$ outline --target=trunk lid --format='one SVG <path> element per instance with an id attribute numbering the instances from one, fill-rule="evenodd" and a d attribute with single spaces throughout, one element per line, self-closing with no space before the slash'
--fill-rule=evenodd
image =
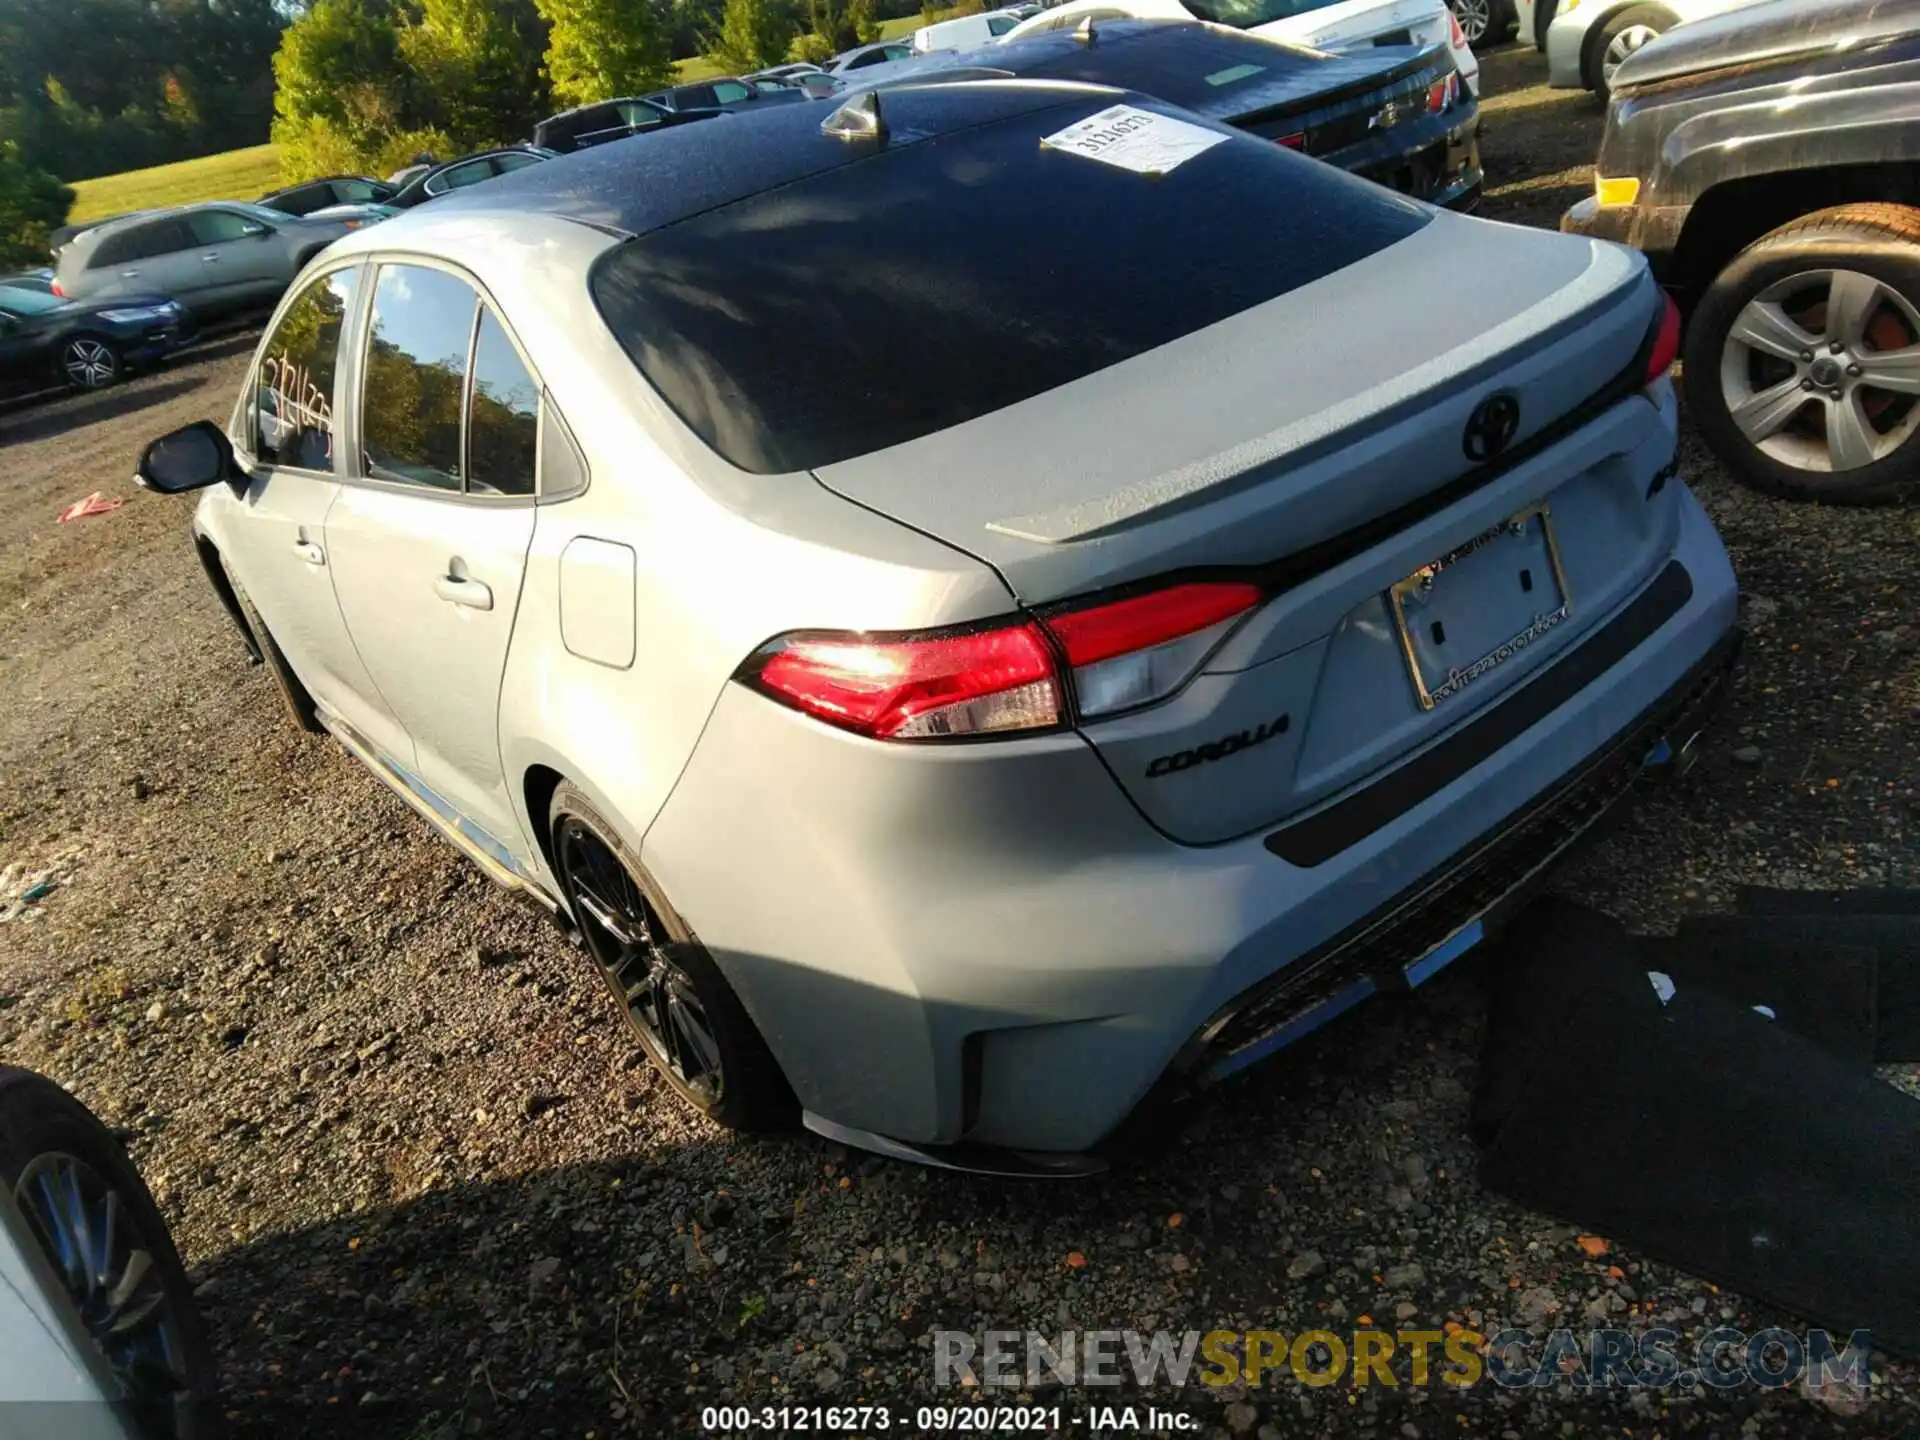
<path id="1" fill-rule="evenodd" d="M 1252 28 L 1252 33 L 1338 51 L 1355 50 L 1374 45 L 1425 45 L 1445 42 L 1450 38 L 1445 8 L 1422 0 L 1343 0 L 1339 2 Z"/>
<path id="2" fill-rule="evenodd" d="M 1177 575 L 1250 575 L 1274 593 L 1171 701 L 1083 728 L 1146 815 L 1174 838 L 1205 843 L 1244 834 L 1311 805 L 1470 717 L 1577 639 L 1651 574 L 1673 542 L 1672 487 L 1644 499 L 1652 473 L 1672 458 L 1671 425 L 1630 376 L 1660 302 L 1640 259 L 1629 251 L 1439 215 L 1426 228 L 1356 264 L 1174 342 L 979 419 L 815 472 L 828 488 L 972 553 L 998 570 L 1023 605 L 1038 607 Z M 1395 583 L 1542 502 L 1550 518 L 1452 559 L 1432 599 L 1409 591 L 1394 614 Z M 1508 449 L 1489 465 L 1466 455 L 1468 420 L 1496 395 L 1518 405 Z M 1496 667 L 1449 691 L 1446 678 L 1556 610 L 1563 591 L 1568 610 Z M 1501 275 L 1500 286 L 1461 287 L 1465 273 Z M 1262 760 L 1214 764 L 1258 745 Z"/>

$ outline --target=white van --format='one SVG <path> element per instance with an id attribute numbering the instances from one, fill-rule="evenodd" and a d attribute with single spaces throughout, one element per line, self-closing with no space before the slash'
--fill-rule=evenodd
<path id="1" fill-rule="evenodd" d="M 939 51 L 965 51 L 983 46 L 1014 29 L 1020 22 L 1021 17 L 1009 11 L 995 11 L 961 17 L 922 27 L 913 33 L 911 44 L 915 54 L 924 54 Z"/>

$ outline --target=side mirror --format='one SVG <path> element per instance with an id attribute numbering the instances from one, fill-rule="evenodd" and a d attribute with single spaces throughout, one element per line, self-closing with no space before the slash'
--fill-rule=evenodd
<path id="1" fill-rule="evenodd" d="M 243 233 L 250 238 L 263 238 L 274 233 L 274 228 L 263 223 L 250 221 L 245 223 Z"/>
<path id="2" fill-rule="evenodd" d="M 225 433 L 211 421 L 200 421 L 151 441 L 143 452 L 134 478 L 141 487 L 163 494 L 178 494 L 234 479 L 237 470 L 234 453 Z"/>

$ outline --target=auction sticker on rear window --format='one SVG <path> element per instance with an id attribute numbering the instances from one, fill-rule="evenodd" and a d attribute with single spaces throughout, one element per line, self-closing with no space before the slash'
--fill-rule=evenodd
<path id="1" fill-rule="evenodd" d="M 1067 128 L 1043 137 L 1042 144 L 1144 175 L 1162 175 L 1227 139 L 1226 135 L 1180 120 L 1123 103 L 1107 108 Z"/>

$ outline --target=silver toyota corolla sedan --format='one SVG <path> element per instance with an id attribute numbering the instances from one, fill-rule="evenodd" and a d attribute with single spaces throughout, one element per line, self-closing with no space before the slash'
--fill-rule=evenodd
<path id="1" fill-rule="evenodd" d="M 1376 990 L 1415 985 L 1481 938 L 1645 768 L 1684 751 L 1733 654 L 1736 582 L 1709 519 L 1675 474 L 1674 315 L 1632 251 L 1448 214 L 1144 97 L 1082 84 L 1004 80 L 917 87 L 685 128 L 548 162 L 344 239 L 282 301 L 231 418 L 162 437 L 140 462 L 151 489 L 204 489 L 192 531 L 214 586 L 303 725 L 331 733 L 481 866 L 575 925 L 653 1061 L 682 1096 L 731 1126 L 805 1125 L 849 1143 L 938 1163 L 1053 1174 L 1089 1169 L 1133 1116 L 1241 1070 Z"/>

